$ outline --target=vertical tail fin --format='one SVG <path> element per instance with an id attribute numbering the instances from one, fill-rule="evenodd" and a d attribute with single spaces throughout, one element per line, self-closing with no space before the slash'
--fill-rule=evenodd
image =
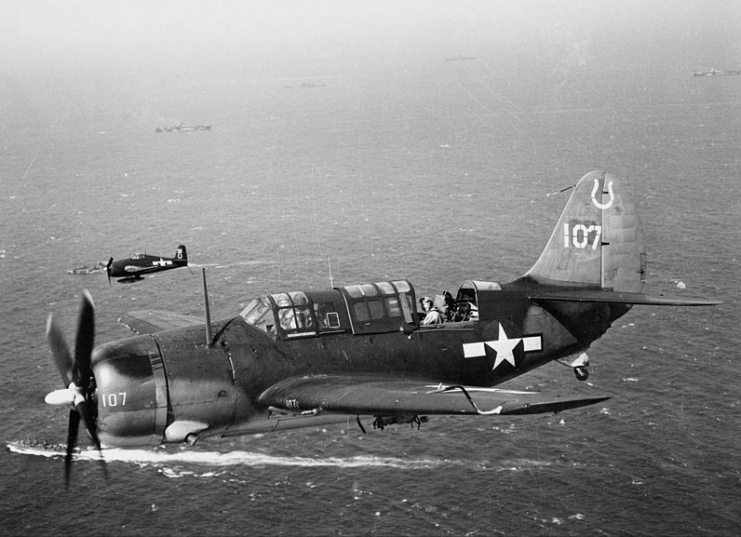
<path id="1" fill-rule="evenodd" d="M 187 252 L 186 247 L 182 244 L 180 244 L 177 249 L 175 256 L 176 259 L 184 261 L 187 261 Z"/>
<path id="2" fill-rule="evenodd" d="M 622 181 L 616 176 L 595 170 L 581 178 L 575 187 L 552 235 L 539 259 L 525 275 L 538 283 L 565 286 L 584 286 L 626 292 L 639 292 L 643 287 L 645 271 L 645 246 L 641 224 L 634 204 L 624 189 Z"/>

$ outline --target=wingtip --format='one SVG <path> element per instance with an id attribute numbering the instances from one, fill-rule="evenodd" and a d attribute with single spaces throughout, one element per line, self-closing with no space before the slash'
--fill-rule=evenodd
<path id="1" fill-rule="evenodd" d="M 45 333 L 45 337 L 48 339 L 53 329 L 54 318 L 53 313 L 49 313 L 47 319 Z"/>
<path id="2" fill-rule="evenodd" d="M 93 298 L 89 290 L 83 288 L 82 295 L 84 302 L 88 303 L 93 309 L 95 308 L 95 304 L 94 303 Z"/>
<path id="3" fill-rule="evenodd" d="M 504 409 L 500 412 L 503 415 L 523 415 L 549 413 L 558 413 L 599 403 L 611 398 L 611 396 L 599 396 L 597 397 L 582 398 L 576 399 L 558 400 L 534 403 L 516 404 L 508 408 L 505 405 Z"/>

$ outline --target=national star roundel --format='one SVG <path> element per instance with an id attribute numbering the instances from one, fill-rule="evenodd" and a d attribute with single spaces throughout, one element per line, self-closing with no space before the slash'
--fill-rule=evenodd
<path id="1" fill-rule="evenodd" d="M 542 334 L 513 337 L 514 328 L 509 329 L 510 333 L 509 335 L 501 323 L 498 323 L 498 334 L 496 339 L 479 342 L 463 344 L 464 358 L 471 358 L 486 357 L 490 352 L 495 352 L 495 358 L 492 370 L 496 370 L 499 366 L 505 362 L 509 363 L 511 367 L 516 369 L 518 363 L 523 361 L 525 353 L 542 351 Z"/>

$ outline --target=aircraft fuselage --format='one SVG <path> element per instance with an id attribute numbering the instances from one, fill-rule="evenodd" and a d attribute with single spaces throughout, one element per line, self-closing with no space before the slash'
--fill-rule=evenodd
<path id="1" fill-rule="evenodd" d="M 554 315 L 527 297 L 527 284 L 523 282 L 495 290 L 478 290 L 479 319 L 430 325 L 397 322 L 397 328 L 378 333 L 359 334 L 346 330 L 291 335 L 257 329 L 240 316 L 212 323 L 212 342 L 208 344 L 205 324 L 139 336 L 99 346 L 92 357 L 97 387 L 99 432 L 104 443 L 140 445 L 183 440 L 195 430 L 204 431 L 203 437 L 240 426 L 266 407 L 258 400 L 262 391 L 286 378 L 309 375 L 343 375 L 413 379 L 426 382 L 491 387 L 547 363 L 583 351 L 608 328 L 613 319 L 607 305 L 580 306 L 580 316 L 556 310 Z M 557 316 L 568 314 L 567 319 L 575 333 L 558 321 Z M 180 429 L 167 429 L 174 421 L 185 425 Z"/>

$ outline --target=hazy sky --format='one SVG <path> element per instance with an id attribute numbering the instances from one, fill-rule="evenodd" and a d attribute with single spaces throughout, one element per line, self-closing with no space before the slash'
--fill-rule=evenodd
<path id="1" fill-rule="evenodd" d="M 627 0 L 528 0 L 496 1 L 474 0 L 393 0 L 367 1 L 341 0 L 188 0 L 0 0 L 0 98 L 8 102 L 7 93 L 53 97 L 55 90 L 65 94 L 64 103 L 77 93 L 81 103 L 95 92 L 99 101 L 144 84 L 157 90 L 176 77 L 186 77 L 191 85 L 233 80 L 360 76 L 384 77 L 384 71 L 413 75 L 415 67 L 427 61 L 467 54 L 489 62 L 493 72 L 508 66 L 535 70 L 609 63 L 618 55 L 637 65 L 661 66 L 667 53 L 684 69 L 741 68 L 741 3 L 737 0 Z"/>
<path id="2" fill-rule="evenodd" d="M 218 56 L 238 57 L 238 53 L 291 51 L 296 54 L 338 54 L 346 52 L 385 50 L 387 45 L 410 47 L 420 44 L 450 41 L 475 44 L 486 38 L 514 46 L 532 41 L 610 39 L 633 40 L 646 37 L 735 39 L 734 52 L 739 53 L 741 14 L 741 3 L 735 0 L 598 1 L 429 1 L 276 0 L 268 1 L 192 0 L 130 0 L 126 2 L 106 0 L 3 0 L 0 4 L 0 68 L 7 70 L 52 66 L 74 62 L 146 62 L 168 59 L 175 62 Z"/>

